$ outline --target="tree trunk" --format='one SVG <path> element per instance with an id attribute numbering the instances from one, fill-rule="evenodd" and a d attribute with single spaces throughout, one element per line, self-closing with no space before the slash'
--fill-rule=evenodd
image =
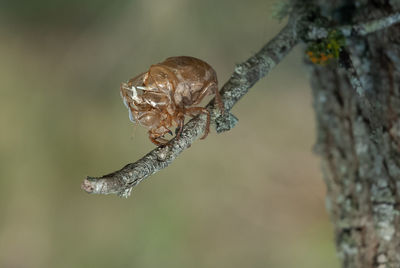
<path id="1" fill-rule="evenodd" d="M 327 186 L 327 196 L 326 205 L 334 226 L 338 254 L 344 267 L 400 267 L 400 26 L 398 24 L 365 37 L 351 40 L 346 46 L 365 92 L 365 97 L 361 97 L 350 85 L 346 70 L 336 66 L 311 65 L 311 79 L 317 124 L 317 142 L 314 149 L 322 158 L 322 165 Z M 355 23 L 385 16 L 399 10 L 400 2 L 395 0 L 333 1 L 315 0 L 321 8 L 321 15 L 329 16 L 339 24 L 348 23 Z"/>

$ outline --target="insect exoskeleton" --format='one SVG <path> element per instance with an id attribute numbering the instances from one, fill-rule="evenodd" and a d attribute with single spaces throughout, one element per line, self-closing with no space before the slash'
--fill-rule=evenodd
<path id="1" fill-rule="evenodd" d="M 210 113 L 206 108 L 196 106 L 202 101 L 205 96 L 215 94 L 215 99 L 218 106 L 223 112 L 223 106 L 218 89 L 218 84 L 216 72 L 209 64 L 197 58 L 185 56 L 179 56 L 177 57 L 171 57 L 160 63 L 150 66 L 149 70 L 131 79 L 126 83 L 121 84 L 120 91 L 123 101 L 129 111 L 129 117 L 132 122 L 136 122 L 148 129 L 149 137 L 152 142 L 157 145 L 165 144 L 169 141 L 163 137 L 167 133 L 172 134 L 170 128 L 177 127 L 176 138 L 180 137 L 183 127 L 185 116 L 195 116 L 202 113 L 207 114 L 206 128 L 202 140 L 208 135 L 210 123 Z"/>

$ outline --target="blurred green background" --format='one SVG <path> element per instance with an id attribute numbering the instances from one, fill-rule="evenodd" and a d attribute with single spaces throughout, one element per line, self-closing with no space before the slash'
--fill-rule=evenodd
<path id="1" fill-rule="evenodd" d="M 153 147 L 144 129 L 132 125 L 119 95 L 119 84 L 169 56 L 190 55 L 206 60 L 217 70 L 221 86 L 229 78 L 235 64 L 248 58 L 285 25 L 271 18 L 273 2 L 262 0 L 204 0 L 200 1 L 170 0 L 109 1 L 105 0 L 37 0 L 1 1 L 0 11 L 0 268 L 23 267 L 165 267 L 338 267 L 333 244 L 332 230 L 324 205 L 325 190 L 317 156 L 310 152 L 315 138 L 311 94 L 300 48 L 295 50 L 265 79 L 259 82 L 232 111 L 241 121 L 231 132 L 218 135 L 213 131 L 206 140 L 197 142 L 169 167 L 141 183 L 130 198 L 88 195 L 79 188 L 86 175 L 98 176 L 114 171 L 144 155 Z"/>

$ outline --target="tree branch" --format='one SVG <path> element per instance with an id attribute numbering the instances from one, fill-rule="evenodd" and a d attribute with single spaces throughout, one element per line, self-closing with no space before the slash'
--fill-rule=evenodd
<path id="1" fill-rule="evenodd" d="M 340 26 L 336 28 L 326 27 L 320 26 L 322 25 L 310 24 L 309 27 L 308 33 L 306 36 L 308 41 L 327 38 L 330 31 L 335 30 L 339 30 L 345 37 L 364 36 L 380 30 L 382 30 L 400 22 L 400 14 L 399 12 L 381 18 L 365 22 L 360 23 L 355 25 L 346 25 Z"/>
<path id="2" fill-rule="evenodd" d="M 362 23 L 352 26 L 344 26 L 339 29 L 343 32 L 342 33 L 347 37 L 354 36 L 364 36 L 380 30 L 382 30 L 400 22 L 400 13 L 395 13 L 388 16 L 381 18 Z"/>
<path id="3" fill-rule="evenodd" d="M 237 119 L 229 112 L 242 96 L 244 96 L 255 83 L 268 74 L 270 70 L 278 64 L 299 41 L 296 28 L 298 20 L 290 19 L 287 25 L 269 42 L 256 54 L 243 63 L 237 65 L 232 76 L 223 87 L 221 91 L 222 99 L 226 113 L 222 114 L 214 104 L 214 99 L 210 101 L 207 107 L 211 114 L 211 121 L 216 127 L 218 133 L 229 130 L 236 124 Z M 203 115 L 194 118 L 185 125 L 182 133 L 179 139 L 174 138 L 166 145 L 157 147 L 142 158 L 135 162 L 127 165 L 120 170 L 98 178 L 94 177 L 87 177 L 82 184 L 81 188 L 89 193 L 102 194 L 116 194 L 127 198 L 130 194 L 132 189 L 144 179 L 153 174 L 170 165 L 181 152 L 186 149 L 203 134 L 205 127 L 205 116 Z"/>
<path id="4" fill-rule="evenodd" d="M 211 100 L 207 107 L 211 115 L 211 121 L 216 127 L 218 133 L 229 130 L 234 127 L 237 122 L 237 118 L 229 112 L 232 108 L 248 91 L 256 82 L 268 74 L 271 69 L 276 66 L 301 39 L 308 41 L 326 38 L 332 29 L 313 24 L 296 8 L 298 12 L 293 12 L 287 25 L 269 42 L 256 54 L 244 62 L 236 66 L 233 74 L 220 91 L 225 110 L 223 115 L 214 104 L 215 99 Z M 133 187 L 149 176 L 170 165 L 181 152 L 186 149 L 203 134 L 205 127 L 205 114 L 191 119 L 185 126 L 179 139 L 174 138 L 167 144 L 156 148 L 134 163 L 130 163 L 118 171 L 99 177 L 87 177 L 82 184 L 81 188 L 89 193 L 102 194 L 115 194 L 125 197 L 129 196 Z M 345 37 L 360 36 L 374 32 L 400 22 L 400 13 L 396 13 L 386 17 L 356 25 L 345 26 L 339 27 Z M 358 81 L 354 80 L 354 85 L 357 91 L 362 91 Z M 299 33 L 305 33 L 302 37 Z"/>

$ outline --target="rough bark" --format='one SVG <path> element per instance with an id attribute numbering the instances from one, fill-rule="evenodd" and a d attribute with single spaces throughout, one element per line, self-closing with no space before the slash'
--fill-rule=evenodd
<path id="1" fill-rule="evenodd" d="M 399 24 L 363 37 L 348 40 L 347 48 L 365 95 L 361 97 L 352 86 L 347 71 L 334 64 L 329 66 L 310 65 L 311 79 L 317 125 L 317 142 L 314 149 L 322 158 L 322 163 L 327 189 L 326 205 L 334 225 L 337 250 L 343 266 L 364 268 L 373 267 L 400 267 L 400 97 L 400 28 Z M 399 10 L 399 1 L 380 1 L 376 0 L 356 1 L 322 1 L 316 1 L 321 8 L 321 13 L 325 16 L 330 17 L 339 24 L 364 21 L 382 17 Z"/>

